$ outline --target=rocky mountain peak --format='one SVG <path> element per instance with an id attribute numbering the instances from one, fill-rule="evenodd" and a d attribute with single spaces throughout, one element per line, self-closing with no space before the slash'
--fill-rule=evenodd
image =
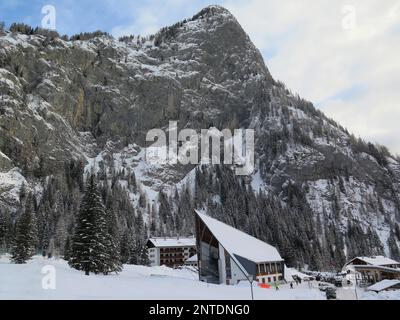
<path id="1" fill-rule="evenodd" d="M 201 10 L 196 14 L 193 16 L 192 20 L 202 19 L 207 17 L 218 16 L 226 18 L 233 18 L 234 20 L 234 17 L 229 10 L 219 5 L 211 5 L 206 7 Z"/>
<path id="2" fill-rule="evenodd" d="M 400 238 L 400 164 L 385 150 L 357 139 L 305 100 L 292 94 L 284 85 L 273 80 L 260 53 L 238 22 L 227 10 L 219 6 L 209 6 L 191 18 L 162 29 L 155 35 L 146 37 L 134 36 L 115 39 L 97 33 L 80 35 L 68 40 L 22 30 L 0 34 L 0 206 L 16 212 L 23 207 L 24 193 L 30 191 L 45 203 L 38 211 L 45 211 L 54 204 L 47 205 L 45 190 L 69 195 L 68 207 L 78 207 L 83 172 L 97 171 L 100 180 L 115 189 L 106 192 L 119 194 L 127 207 L 121 210 L 121 221 L 131 219 L 135 210 L 150 218 L 145 203 L 154 206 L 154 232 L 179 233 L 183 220 L 187 233 L 192 229 L 192 207 L 184 207 L 193 201 L 184 197 L 177 208 L 158 192 L 172 188 L 196 190 L 195 206 L 207 208 L 211 214 L 219 214 L 222 220 L 237 221 L 237 227 L 252 231 L 255 236 L 277 245 L 288 256 L 298 241 L 296 260 L 308 264 L 314 261 L 307 249 L 309 238 L 322 256 L 314 259 L 326 266 L 330 259 L 344 259 L 344 249 L 348 255 L 386 253 L 396 257 Z M 240 181 L 226 168 L 214 172 L 212 167 L 195 171 L 189 166 L 150 165 L 146 162 L 144 137 L 151 128 L 167 128 L 169 121 L 176 121 L 180 128 L 206 129 L 212 127 L 223 129 L 251 128 L 255 130 L 256 144 L 256 172 Z M 358 237 L 372 244 L 358 249 Z M 63 219 L 70 219 L 73 215 L 67 207 Z M 268 230 L 278 224 L 284 232 Z M 164 213 L 169 215 L 162 225 L 160 218 Z M 157 202 L 164 201 L 159 212 Z M 165 222 L 174 221 L 175 227 Z M 253 191 L 260 195 L 256 200 Z M 329 248 L 339 248 L 332 253 Z"/>

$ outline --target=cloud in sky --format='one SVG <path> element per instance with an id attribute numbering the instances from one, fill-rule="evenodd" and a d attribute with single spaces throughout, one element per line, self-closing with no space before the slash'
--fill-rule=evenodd
<path id="1" fill-rule="evenodd" d="M 69 34 L 99 29 L 110 32 L 116 36 L 127 34 L 152 34 L 162 27 L 191 16 L 202 8 L 213 3 L 221 4 L 229 9 L 235 16 L 263 54 L 268 67 L 275 78 L 283 81 L 291 89 L 312 102 L 327 114 L 356 134 L 371 141 L 386 144 L 394 153 L 400 153 L 400 89 L 400 4 L 398 0 L 284 0 L 219 0 L 215 1 L 197 0 L 144 0 L 140 1 L 124 0 L 119 1 L 105 0 L 60 0 L 53 3 L 57 9 L 57 25 L 60 32 Z M 32 24 L 39 24 L 41 19 L 40 8 L 51 1 L 34 0 L 27 6 L 25 1 L 17 0 L 2 0 L 0 4 L 0 20 L 13 21 L 25 21 Z M 348 24 L 354 10 L 355 23 L 353 28 L 345 28 Z"/>
<path id="2" fill-rule="evenodd" d="M 273 75 L 287 84 L 287 86 L 313 102 L 327 114 L 356 134 L 371 141 L 388 145 L 393 152 L 400 153 L 400 127 L 398 123 L 400 118 L 400 42 L 400 3 L 396 0 L 378 1 L 374 0 L 346 1 L 311 0 L 281 1 L 271 1 L 253 0 L 245 2 L 227 1 L 226 5 L 238 19 L 257 45 L 264 53 L 268 67 Z M 346 20 L 349 16 L 349 8 L 354 11 L 355 23 L 354 28 L 347 29 Z"/>

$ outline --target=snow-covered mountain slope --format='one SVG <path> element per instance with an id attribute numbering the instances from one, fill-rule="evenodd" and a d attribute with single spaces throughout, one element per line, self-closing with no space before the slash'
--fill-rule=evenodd
<path id="1" fill-rule="evenodd" d="M 134 210 L 142 212 L 148 224 L 154 223 L 153 231 L 168 232 L 188 232 L 194 225 L 186 220 L 184 230 L 181 223 L 190 213 L 182 213 L 182 203 L 171 198 L 187 187 L 193 197 L 195 192 L 207 194 L 202 204 L 195 200 L 194 206 L 205 206 L 229 222 L 274 242 L 279 247 L 306 250 L 307 242 L 330 251 L 322 258 L 325 268 L 333 260 L 341 260 L 358 253 L 372 254 L 381 251 L 399 259 L 400 231 L 400 163 L 385 148 L 363 142 L 315 109 L 312 104 L 291 93 L 283 84 L 274 80 L 266 67 L 261 55 L 234 17 L 224 8 L 212 6 L 204 9 L 192 18 L 163 29 L 149 37 L 127 37 L 118 40 L 105 35 L 75 37 L 70 41 L 38 34 L 27 35 L 20 32 L 4 32 L 0 36 L 0 201 L 3 207 L 18 209 L 20 198 L 18 191 L 22 184 L 40 198 L 51 176 L 62 180 L 56 187 L 72 194 L 68 201 L 77 200 L 66 173 L 74 178 L 82 166 L 73 164 L 82 160 L 85 173 L 95 168 L 102 180 L 127 192 Z M 294 217 L 298 214 L 309 222 L 306 239 L 300 239 L 301 244 L 294 243 L 303 226 L 289 226 L 288 217 L 275 207 L 271 209 L 286 229 L 268 236 L 261 232 L 267 211 L 261 204 L 250 213 L 235 213 L 221 199 L 221 189 L 198 190 L 207 186 L 197 175 L 209 174 L 216 184 L 229 185 L 228 175 L 217 176 L 207 172 L 207 166 L 197 171 L 191 166 L 150 164 L 145 160 L 145 134 L 152 128 L 167 128 L 169 120 L 177 120 L 180 128 L 251 128 L 255 130 L 256 148 L 256 170 L 252 177 L 234 179 L 273 198 L 274 203 L 281 203 Z M 159 210 L 163 211 L 159 195 L 160 190 L 165 190 L 174 227 L 160 223 Z M 296 260 L 309 265 L 311 257 L 295 253 Z M 374 245 L 365 246 L 356 240 L 367 239 Z M 72 212 L 75 205 L 68 207 L 67 212 Z M 216 207 L 206 203 L 210 198 Z M 233 201 L 242 196 L 233 194 Z M 264 203 L 259 197 L 256 203 Z M 137 182 L 132 184 L 132 175 Z"/>

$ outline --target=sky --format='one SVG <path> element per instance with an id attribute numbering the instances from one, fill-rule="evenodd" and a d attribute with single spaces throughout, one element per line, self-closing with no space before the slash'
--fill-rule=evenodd
<path id="1" fill-rule="evenodd" d="M 292 91 L 312 102 L 326 114 L 363 139 L 386 145 L 395 155 L 400 153 L 400 0 L 394 0 L 220 0 L 209 1 L 201 0 L 56 0 L 0 0 L 0 21 L 5 21 L 7 26 L 13 22 L 24 22 L 34 26 L 40 25 L 43 18 L 42 9 L 44 5 L 53 5 L 56 10 L 56 28 L 59 33 L 70 35 L 85 31 L 104 30 L 116 36 L 131 34 L 149 35 L 163 27 L 192 16 L 206 6 L 212 4 L 219 4 L 230 10 L 260 50 L 273 77 L 284 82 Z"/>

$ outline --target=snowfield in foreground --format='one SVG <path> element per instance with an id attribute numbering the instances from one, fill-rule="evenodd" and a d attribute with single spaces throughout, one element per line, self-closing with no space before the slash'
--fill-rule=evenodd
<path id="1" fill-rule="evenodd" d="M 238 286 L 214 285 L 204 283 L 199 281 L 196 273 L 188 269 L 180 270 L 171 269 L 166 267 L 150 267 L 125 265 L 123 271 L 118 275 L 105 276 L 92 274 L 88 276 L 69 267 L 65 261 L 52 259 L 48 260 L 41 257 L 36 257 L 24 265 L 11 264 L 8 259 L 3 256 L 0 260 L 0 299 L 134 299 L 147 300 L 156 299 L 165 300 L 169 299 L 184 300 L 220 299 L 225 300 L 251 299 L 251 293 L 249 284 L 242 284 Z M 293 290 L 284 284 L 278 292 L 273 289 L 262 289 L 254 286 L 254 295 L 256 299 L 325 299 L 324 295 L 317 289 L 309 289 L 307 285 L 299 286 Z M 42 268 L 48 265 L 54 266 L 56 273 L 56 290 L 43 290 L 42 285 L 42 279 L 47 275 L 42 273 Z"/>
<path id="2" fill-rule="evenodd" d="M 64 260 L 46 259 L 37 256 L 24 265 L 11 264 L 8 258 L 3 256 L 0 260 L 0 299 L 58 299 L 65 300 L 76 299 L 80 300 L 89 299 L 120 299 L 125 300 L 129 299 L 148 300 L 156 299 L 163 300 L 246 300 L 251 299 L 251 292 L 248 282 L 237 286 L 215 285 L 203 283 L 198 280 L 197 273 L 189 269 L 178 270 L 165 267 L 150 267 L 125 265 L 123 271 L 118 275 L 94 275 L 86 276 L 82 273 L 69 267 Z M 311 289 L 307 283 L 302 283 L 291 290 L 288 285 L 281 285 L 279 291 L 272 289 L 264 289 L 254 286 L 254 298 L 261 300 L 325 300 L 325 294 L 316 288 L 316 282 Z M 56 290 L 42 288 L 42 280 L 48 275 L 46 266 L 53 266 L 56 273 Z M 400 299 L 399 292 L 377 294 L 363 292 L 360 296 L 366 299 Z"/>

